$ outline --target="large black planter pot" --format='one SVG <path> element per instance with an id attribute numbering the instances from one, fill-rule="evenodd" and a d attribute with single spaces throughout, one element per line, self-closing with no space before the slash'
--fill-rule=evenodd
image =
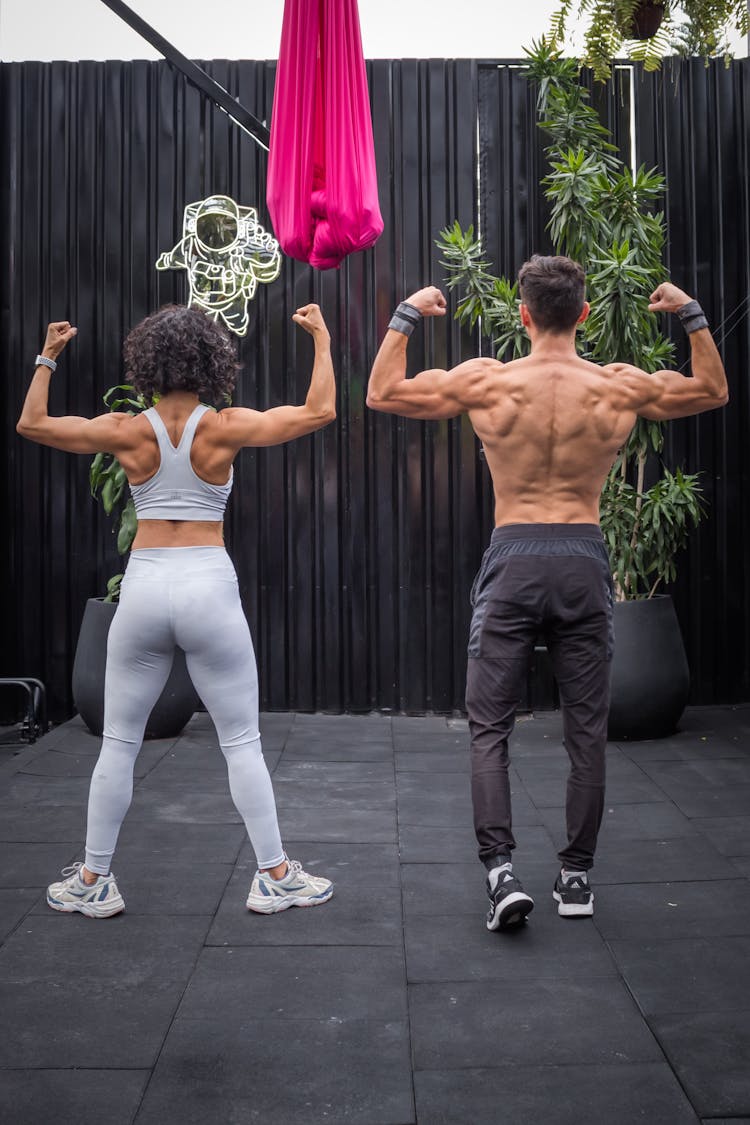
<path id="1" fill-rule="evenodd" d="M 100 599 L 88 599 L 86 606 L 77 644 L 73 670 L 72 687 L 76 708 L 91 732 L 101 736 L 103 727 L 105 665 L 108 632 L 117 607 L 115 603 L 107 603 Z M 188 672 L 183 651 L 176 648 L 172 670 L 164 689 L 152 711 L 146 727 L 145 738 L 150 739 L 177 737 L 200 704 Z"/>
<path id="2" fill-rule="evenodd" d="M 634 740 L 664 737 L 674 732 L 688 700 L 690 682 L 688 666 L 683 642 L 672 599 L 666 595 L 645 600 L 614 603 L 615 638 L 608 731 L 610 740 L 627 739 Z"/>

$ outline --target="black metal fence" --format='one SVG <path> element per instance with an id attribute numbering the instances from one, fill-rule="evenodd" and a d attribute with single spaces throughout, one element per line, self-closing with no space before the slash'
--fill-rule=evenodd
<path id="1" fill-rule="evenodd" d="M 261 289 L 251 309 L 251 330 L 239 349 L 245 366 L 235 401 L 261 407 L 303 399 L 311 360 L 310 344 L 289 322 L 295 307 L 311 298 L 320 301 L 331 327 L 340 390 L 338 423 L 289 447 L 242 452 L 226 532 L 258 650 L 263 707 L 273 709 L 447 711 L 462 708 L 469 587 L 491 528 L 491 487 L 468 421 L 422 424 L 375 415 L 364 407 L 367 373 L 394 303 L 416 287 L 444 276 L 433 239 L 452 219 L 480 224 L 498 271 L 512 273 L 530 252 L 545 247 L 545 210 L 538 182 L 544 171 L 532 94 L 519 63 L 378 61 L 369 65 L 384 234 L 373 250 L 322 276 L 288 259 L 278 282 Z M 69 713 L 72 657 L 85 600 L 100 593 L 119 565 L 108 522 L 87 492 L 88 460 L 33 446 L 14 435 L 14 426 L 47 319 L 67 317 L 80 328 L 53 381 L 52 412 L 91 414 L 101 409 L 101 393 L 121 379 L 120 341 L 130 326 L 160 303 L 186 299 L 184 278 L 154 271 L 155 258 L 178 240 L 184 205 L 219 191 L 258 208 L 265 226 L 265 154 L 164 63 L 6 64 L 0 67 L 0 258 L 2 270 L 0 353 L 5 388 L 0 424 L 8 465 L 0 491 L 3 645 L 0 673 L 37 675 L 49 685 L 53 715 Z M 662 166 L 669 179 L 670 266 L 676 279 L 696 289 L 717 325 L 750 291 L 750 61 L 731 67 L 690 62 L 656 77 L 623 68 L 611 92 L 597 98 L 627 153 L 635 139 L 638 160 Z M 727 411 L 672 426 L 667 457 L 704 472 L 711 516 L 690 542 L 675 593 L 694 677 L 694 702 L 750 699 L 748 589 L 743 559 L 750 540 L 750 485 L 743 447 L 747 432 L 750 332 L 746 318 L 723 344 L 733 395 Z M 260 118 L 270 118 L 273 64 L 213 62 L 206 69 Z M 477 352 L 478 341 L 444 321 L 412 337 L 410 365 L 452 365 Z"/>

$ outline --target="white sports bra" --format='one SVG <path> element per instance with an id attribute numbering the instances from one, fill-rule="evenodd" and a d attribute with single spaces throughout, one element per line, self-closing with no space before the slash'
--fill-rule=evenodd
<path id="1" fill-rule="evenodd" d="M 160 463 L 154 475 L 145 482 L 130 487 L 138 519 L 152 520 L 223 521 L 226 504 L 233 486 L 233 467 L 230 471 L 229 481 L 222 485 L 212 484 L 201 479 L 192 467 L 190 456 L 194 435 L 199 422 L 209 408 L 199 403 L 186 422 L 177 447 L 172 444 L 162 418 L 153 407 L 144 412 L 154 430 L 159 445 Z"/>

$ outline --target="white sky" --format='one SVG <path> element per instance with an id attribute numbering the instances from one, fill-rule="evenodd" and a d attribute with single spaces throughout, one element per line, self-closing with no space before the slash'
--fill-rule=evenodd
<path id="1" fill-rule="evenodd" d="M 557 7 L 556 0 L 430 0 L 359 0 L 364 52 L 367 58 L 518 58 L 524 47 L 544 33 L 550 13 Z M 99 0 L 0 0 L 0 57 L 1 61 L 159 58 L 158 54 Z M 130 7 L 188 57 L 198 59 L 254 59 L 277 58 L 284 0 L 126 0 Z M 747 42 L 738 38 L 735 45 L 737 55 L 747 55 Z"/>

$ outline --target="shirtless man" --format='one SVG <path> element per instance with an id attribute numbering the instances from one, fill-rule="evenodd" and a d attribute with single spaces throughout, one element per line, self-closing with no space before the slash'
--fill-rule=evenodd
<path id="1" fill-rule="evenodd" d="M 496 931 L 522 922 L 534 904 L 513 872 L 508 740 L 514 725 L 520 685 L 538 634 L 545 636 L 561 698 L 565 746 L 571 762 L 566 804 L 568 842 L 559 854 L 561 869 L 552 892 L 561 917 L 593 915 L 593 895 L 588 880 L 603 810 L 610 665 L 613 647 L 612 581 L 599 523 L 599 496 L 608 472 L 639 416 L 659 421 L 691 415 L 724 405 L 728 399 L 725 371 L 700 306 L 674 284 L 664 283 L 651 295 L 650 311 L 677 312 L 690 339 L 693 378 L 669 370 L 650 374 L 621 362 L 600 367 L 577 356 L 575 345 L 576 326 L 588 317 L 583 268 L 566 257 L 534 257 L 520 269 L 521 319 L 531 341 L 531 355 L 507 364 L 488 358 L 472 359 L 448 371 L 428 370 L 406 380 L 407 337 L 422 317 L 446 315 L 446 299 L 436 287 L 423 288 L 398 307 L 371 370 L 367 404 L 377 410 L 420 419 L 449 419 L 466 413 L 483 445 L 494 485 L 496 526 L 473 587 L 466 699 L 471 736 L 472 788 L 475 829 L 491 902 L 486 927 Z"/>

